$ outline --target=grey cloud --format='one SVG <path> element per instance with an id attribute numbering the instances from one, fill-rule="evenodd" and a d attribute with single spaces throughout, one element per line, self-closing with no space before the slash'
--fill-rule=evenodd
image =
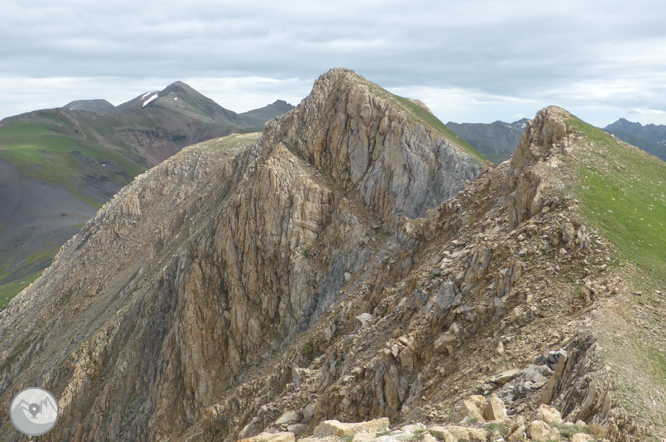
<path id="1" fill-rule="evenodd" d="M 596 0 L 545 2 L 522 1 L 496 2 L 487 0 L 457 1 L 362 1 L 311 2 L 291 0 L 281 2 L 145 1 L 124 2 L 113 0 L 97 4 L 68 0 L 57 2 L 36 1 L 8 3 L 0 24 L 0 65 L 0 76 L 15 78 L 50 78 L 55 77 L 114 78 L 116 83 L 139 84 L 146 78 L 160 79 L 217 78 L 252 76 L 284 80 L 296 78 L 307 83 L 333 66 L 346 66 L 387 88 L 427 87 L 441 90 L 460 89 L 492 96 L 506 96 L 538 103 L 583 106 L 582 98 L 595 107 L 662 109 L 663 88 L 659 85 L 666 63 L 663 24 L 666 12 L 660 1 L 625 2 Z M 489 118 L 481 103 L 477 103 L 478 121 Z M 612 92 L 616 84 L 628 84 L 628 91 Z M 0 116 L 9 112 L 0 108 Z M 453 115 L 442 119 L 458 119 Z"/>

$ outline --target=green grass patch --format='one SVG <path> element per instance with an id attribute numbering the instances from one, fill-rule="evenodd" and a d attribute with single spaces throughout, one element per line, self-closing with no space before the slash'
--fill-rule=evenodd
<path id="1" fill-rule="evenodd" d="M 483 162 L 489 161 L 486 157 L 452 131 L 443 123 L 439 119 L 422 107 L 408 99 L 403 97 L 395 96 L 395 97 L 411 115 L 415 117 L 418 122 L 440 133 L 460 146 L 466 151 L 474 156 Z"/>
<path id="2" fill-rule="evenodd" d="M 503 437 L 506 436 L 507 430 L 506 426 L 500 423 L 488 423 L 485 428 L 487 432 L 491 433 L 495 430 L 497 430 Z"/>
<path id="3" fill-rule="evenodd" d="M 606 237 L 619 247 L 627 259 L 637 264 L 662 280 L 666 279 L 666 163 L 636 148 L 621 144 L 612 136 L 573 117 L 567 123 L 583 134 L 593 146 L 582 155 L 578 165 L 579 182 L 577 191 L 583 202 L 583 214 L 595 224 Z"/>
<path id="4" fill-rule="evenodd" d="M 0 373 L 10 366 L 15 360 L 21 356 L 24 352 L 30 348 L 31 342 L 30 340 L 24 340 L 17 345 L 12 352 L 2 364 L 0 364 Z"/>
<path id="5" fill-rule="evenodd" d="M 132 178 L 145 171 L 144 167 L 116 152 L 92 142 L 56 132 L 54 127 L 44 123 L 15 123 L 0 128 L 0 158 L 12 163 L 25 176 L 42 179 L 67 190 L 78 199 L 95 208 L 100 208 L 105 201 L 100 201 L 87 192 L 83 179 L 86 175 L 103 177 L 121 186 L 126 185 Z"/>
<path id="6" fill-rule="evenodd" d="M 649 358 L 651 361 L 655 371 L 655 375 L 661 378 L 663 384 L 666 380 L 666 356 L 655 348 L 651 348 L 649 352 Z"/>
<path id="7" fill-rule="evenodd" d="M 5 309 L 13 298 L 24 289 L 41 276 L 43 270 L 40 270 L 24 277 L 5 284 L 0 285 L 0 308 Z"/>
<path id="8" fill-rule="evenodd" d="M 560 423 L 553 422 L 547 425 L 552 427 L 557 428 L 561 435 L 561 436 L 569 438 L 577 433 L 582 433 L 589 434 L 589 430 L 587 426 L 577 426 L 579 425 Z"/>

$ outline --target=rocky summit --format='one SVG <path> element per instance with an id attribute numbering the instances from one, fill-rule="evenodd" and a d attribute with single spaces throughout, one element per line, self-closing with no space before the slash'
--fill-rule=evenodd
<path id="1" fill-rule="evenodd" d="M 611 201 L 602 211 L 594 202 L 619 199 L 630 187 L 610 186 L 610 177 L 663 189 L 656 177 L 665 169 L 639 150 L 593 130 L 562 109 L 550 106 L 528 123 L 511 161 L 493 166 L 417 103 L 391 94 L 350 71 L 337 68 L 318 78 L 310 95 L 294 110 L 266 124 L 263 134 L 233 135 L 189 147 L 138 177 L 114 197 L 59 253 L 43 275 L 15 298 L 0 316 L 0 396 L 4 405 L 25 386 L 42 386 L 57 395 L 61 412 L 57 426 L 42 441 L 252 441 L 439 441 L 657 440 L 664 435 L 665 393 L 662 350 L 666 340 L 659 316 L 665 290 L 660 270 L 638 260 L 607 226 L 608 216 L 624 224 Z M 25 440 L 12 428 L 5 405 L 0 411 L 0 436 L 7 441 Z M 630 210 L 644 202 L 638 197 L 619 203 Z M 649 201 L 657 215 L 663 200 Z M 634 176 L 636 164 L 644 167 L 642 176 Z"/>

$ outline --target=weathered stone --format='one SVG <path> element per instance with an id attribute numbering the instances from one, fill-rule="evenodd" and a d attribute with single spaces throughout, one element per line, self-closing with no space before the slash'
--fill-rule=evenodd
<path id="1" fill-rule="evenodd" d="M 597 423 L 594 423 L 589 426 L 589 430 L 590 434 L 596 437 L 602 438 L 606 438 L 608 435 L 608 428 Z"/>
<path id="2" fill-rule="evenodd" d="M 265 432 L 253 437 L 241 440 L 240 442 L 295 442 L 295 438 L 294 433 L 288 432 L 269 433 Z"/>
<path id="3" fill-rule="evenodd" d="M 299 413 L 294 411 L 288 411 L 290 412 L 285 412 L 282 416 L 275 421 L 275 424 L 279 426 L 299 421 L 300 419 Z"/>
<path id="4" fill-rule="evenodd" d="M 364 313 L 355 317 L 358 324 L 362 327 L 366 327 L 365 326 L 368 322 L 372 320 L 372 315 L 368 313 Z"/>
<path id="5" fill-rule="evenodd" d="M 485 398 L 482 396 L 469 396 L 456 404 L 454 412 L 450 416 L 450 421 L 453 423 L 459 423 L 465 421 L 463 420 L 475 419 L 480 422 L 484 422 L 483 413 L 483 409 L 485 406 Z"/>
<path id="6" fill-rule="evenodd" d="M 453 353 L 454 348 L 457 344 L 457 340 L 456 336 L 449 332 L 445 332 L 438 337 L 434 344 L 435 348 L 439 353 L 443 353 L 448 351 L 449 353 Z"/>
<path id="7" fill-rule="evenodd" d="M 440 441 L 443 442 L 457 442 L 457 440 L 446 427 L 440 426 L 432 426 L 427 430 Z"/>
<path id="8" fill-rule="evenodd" d="M 503 385 L 517 377 L 521 370 L 519 369 L 511 369 L 503 372 L 491 379 L 492 382 L 498 384 Z"/>
<path id="9" fill-rule="evenodd" d="M 582 433 L 577 433 L 571 436 L 571 442 L 587 442 L 594 439 L 594 437 L 588 434 Z"/>
<path id="10" fill-rule="evenodd" d="M 485 406 L 483 410 L 483 416 L 485 420 L 490 421 L 500 421 L 506 419 L 507 415 L 505 405 L 503 401 L 501 401 L 497 395 L 492 395 L 491 399 Z"/>
<path id="11" fill-rule="evenodd" d="M 540 442 L 559 441 L 560 439 L 560 434 L 557 429 L 553 429 L 544 422 L 540 420 L 536 420 L 529 423 L 526 433 L 529 438 L 534 441 Z"/>
<path id="12" fill-rule="evenodd" d="M 457 426 L 450 426 L 446 428 L 455 439 L 459 442 L 485 442 L 487 435 L 486 431 L 482 429 L 476 428 Z"/>
<path id="13" fill-rule="evenodd" d="M 514 431 L 510 433 L 507 439 L 508 442 L 523 442 L 527 441 L 527 436 L 525 432 L 525 428 L 526 429 L 524 425 L 519 425 Z"/>
<path id="14" fill-rule="evenodd" d="M 303 419 L 306 421 L 310 421 L 314 415 L 318 404 L 318 402 L 313 402 L 304 407 L 302 411 Z"/>
<path id="15" fill-rule="evenodd" d="M 554 408 L 550 406 L 545 404 L 541 404 L 535 413 L 534 418 L 538 420 L 541 420 L 549 424 L 554 422 L 555 423 L 560 423 L 563 421 L 560 412 Z"/>
<path id="16" fill-rule="evenodd" d="M 313 436 L 322 438 L 329 436 L 349 436 L 364 432 L 367 433 L 375 433 L 385 431 L 389 426 L 389 418 L 381 418 L 370 421 L 357 423 L 342 423 L 336 420 L 328 420 L 321 423 L 313 430 Z"/>

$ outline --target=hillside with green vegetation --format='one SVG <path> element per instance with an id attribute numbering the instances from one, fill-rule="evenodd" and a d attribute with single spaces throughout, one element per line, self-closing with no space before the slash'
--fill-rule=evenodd
<path id="1" fill-rule="evenodd" d="M 585 136 L 589 143 L 589 149 L 583 152 L 577 165 L 580 179 L 578 190 L 580 196 L 584 203 L 584 213 L 620 249 L 627 260 L 634 262 L 654 276 L 666 280 L 666 163 L 634 146 L 629 145 L 578 119 L 573 118 L 567 123 Z"/>
<path id="2" fill-rule="evenodd" d="M 258 115 L 242 116 L 224 108 L 184 83 L 177 82 L 160 91 L 148 92 L 117 107 L 103 100 L 85 100 L 72 102 L 62 108 L 40 110 L 4 119 L 0 123 L 0 260 L 0 309 L 5 308 L 10 299 L 38 277 L 50 263 L 62 244 L 74 235 L 119 190 L 141 173 L 170 157 L 185 147 L 206 140 L 222 137 L 234 132 L 260 131 L 266 117 L 274 117 L 287 108 L 262 108 Z"/>
<path id="3" fill-rule="evenodd" d="M 606 299 L 604 315 L 599 315 L 594 328 L 600 343 L 601 359 L 608 367 L 614 367 L 612 395 L 633 418 L 652 420 L 662 426 L 666 426 L 663 410 L 660 405 L 666 397 L 666 328 L 663 323 L 666 303 L 666 163 L 638 148 L 622 141 L 572 116 L 565 122 L 579 137 L 573 157 L 565 159 L 566 167 L 574 176 L 575 196 L 580 202 L 579 213 L 587 223 L 611 242 L 615 253 L 606 270 L 608 279 L 617 274 L 630 290 L 628 294 Z M 597 242 L 596 247 L 605 247 L 603 243 Z"/>

